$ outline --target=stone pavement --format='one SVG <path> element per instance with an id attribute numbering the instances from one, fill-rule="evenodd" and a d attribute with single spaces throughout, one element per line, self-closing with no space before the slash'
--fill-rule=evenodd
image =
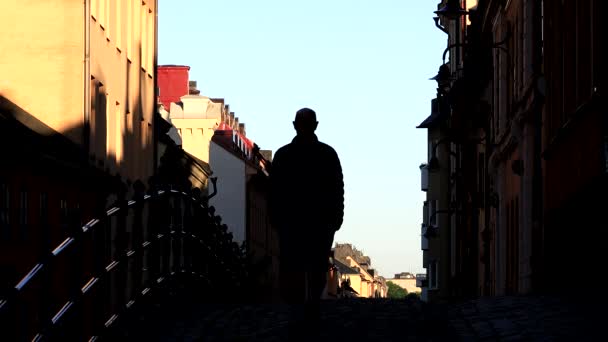
<path id="1" fill-rule="evenodd" d="M 454 304 L 428 305 L 414 299 L 399 300 L 379 299 L 346 299 L 322 302 L 321 335 L 313 341 L 548 341 L 608 341 L 602 325 L 608 316 L 604 312 L 602 305 L 587 305 L 575 300 L 566 300 L 547 297 L 492 297 Z M 146 310 L 145 314 L 129 324 L 129 328 L 120 327 L 119 332 L 108 340 L 183 341 L 287 341 L 288 308 L 284 305 L 258 304 L 241 305 L 231 304 L 202 305 L 172 297 L 163 303 L 157 303 Z"/>
<path id="2" fill-rule="evenodd" d="M 287 341 L 288 306 L 276 304 L 260 304 L 238 305 L 234 304 L 214 305 L 194 305 L 190 303 L 173 301 L 149 308 L 138 322 L 129 322 L 130 328 L 121 328 L 120 332 L 107 340 L 184 341 Z M 335 301 L 323 301 L 321 309 L 321 334 L 315 341 L 438 341 L 451 340 L 447 326 L 447 315 L 434 311 L 434 307 L 427 306 L 416 299 L 397 300 L 379 299 L 342 299 Z"/>
<path id="3" fill-rule="evenodd" d="M 489 297 L 447 306 L 450 327 L 460 341 L 608 341 L 608 336 L 605 327 L 608 322 L 608 314 L 604 300 L 589 301 L 582 298 L 564 298 L 537 296 L 512 296 L 510 297 Z"/>

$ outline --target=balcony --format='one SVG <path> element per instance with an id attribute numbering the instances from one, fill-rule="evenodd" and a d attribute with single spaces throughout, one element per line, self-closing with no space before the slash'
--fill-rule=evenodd
<path id="1" fill-rule="evenodd" d="M 427 236 L 426 238 L 427 228 L 428 226 L 424 224 L 422 224 L 421 227 L 421 250 L 425 251 L 429 249 L 429 244 Z"/>
<path id="2" fill-rule="evenodd" d="M 428 181 L 429 175 L 428 168 L 427 164 L 422 164 L 421 166 L 420 164 L 421 178 L 421 191 L 425 191 L 425 193 L 428 189 Z"/>
<path id="3" fill-rule="evenodd" d="M 419 288 L 427 287 L 428 285 L 427 279 L 427 275 L 423 273 L 419 273 L 421 274 L 416 274 L 416 287 L 421 287 Z"/>

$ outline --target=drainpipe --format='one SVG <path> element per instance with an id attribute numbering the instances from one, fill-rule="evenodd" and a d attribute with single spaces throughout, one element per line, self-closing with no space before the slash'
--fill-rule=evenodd
<path id="1" fill-rule="evenodd" d="M 84 68 L 83 72 L 84 90 L 84 104 L 83 113 L 84 117 L 83 130 L 83 143 L 87 159 L 90 153 L 90 117 L 91 113 L 90 78 L 91 78 L 90 71 L 90 25 L 91 7 L 90 0 L 84 0 Z"/>

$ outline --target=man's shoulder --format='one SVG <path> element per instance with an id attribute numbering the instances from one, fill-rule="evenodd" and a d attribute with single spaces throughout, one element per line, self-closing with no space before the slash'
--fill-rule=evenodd
<path id="1" fill-rule="evenodd" d="M 275 156 L 274 158 L 283 154 L 288 153 L 288 152 L 291 148 L 291 143 L 290 143 L 281 147 L 275 152 Z"/>
<path id="2" fill-rule="evenodd" d="M 337 153 L 333 147 L 327 144 L 320 141 L 318 141 L 318 145 L 322 152 L 323 152 L 329 155 L 335 155 L 337 158 Z"/>

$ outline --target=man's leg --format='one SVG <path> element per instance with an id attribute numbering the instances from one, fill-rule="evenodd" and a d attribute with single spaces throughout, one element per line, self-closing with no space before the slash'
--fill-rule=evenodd
<path id="1" fill-rule="evenodd" d="M 329 259 L 331 247 L 333 240 L 334 232 L 328 232 L 326 236 L 322 236 L 314 245 L 316 245 L 311 252 L 315 254 L 311 256 L 311 262 L 308 269 L 308 277 L 307 290 L 309 295 L 306 305 L 306 317 L 309 324 L 310 333 L 315 335 L 320 333 L 321 315 L 320 305 L 322 293 L 327 283 L 327 273 L 329 269 Z"/>
<path id="2" fill-rule="evenodd" d="M 304 319 L 305 283 L 305 268 L 302 262 L 302 256 L 298 251 L 298 247 L 296 239 L 292 234 L 283 234 L 280 243 L 280 284 L 281 294 L 285 303 L 288 305 L 289 317 L 288 315 L 287 337 L 288 341 L 297 341 L 301 337 L 304 330 Z"/>
<path id="3" fill-rule="evenodd" d="M 321 296 L 324 289 L 327 284 L 327 277 L 329 269 L 329 259 L 335 233 L 334 231 L 327 231 L 320 242 L 318 249 L 316 252 L 318 256 L 314 265 L 313 265 L 311 286 L 312 294 L 316 299 L 320 299 Z"/>

